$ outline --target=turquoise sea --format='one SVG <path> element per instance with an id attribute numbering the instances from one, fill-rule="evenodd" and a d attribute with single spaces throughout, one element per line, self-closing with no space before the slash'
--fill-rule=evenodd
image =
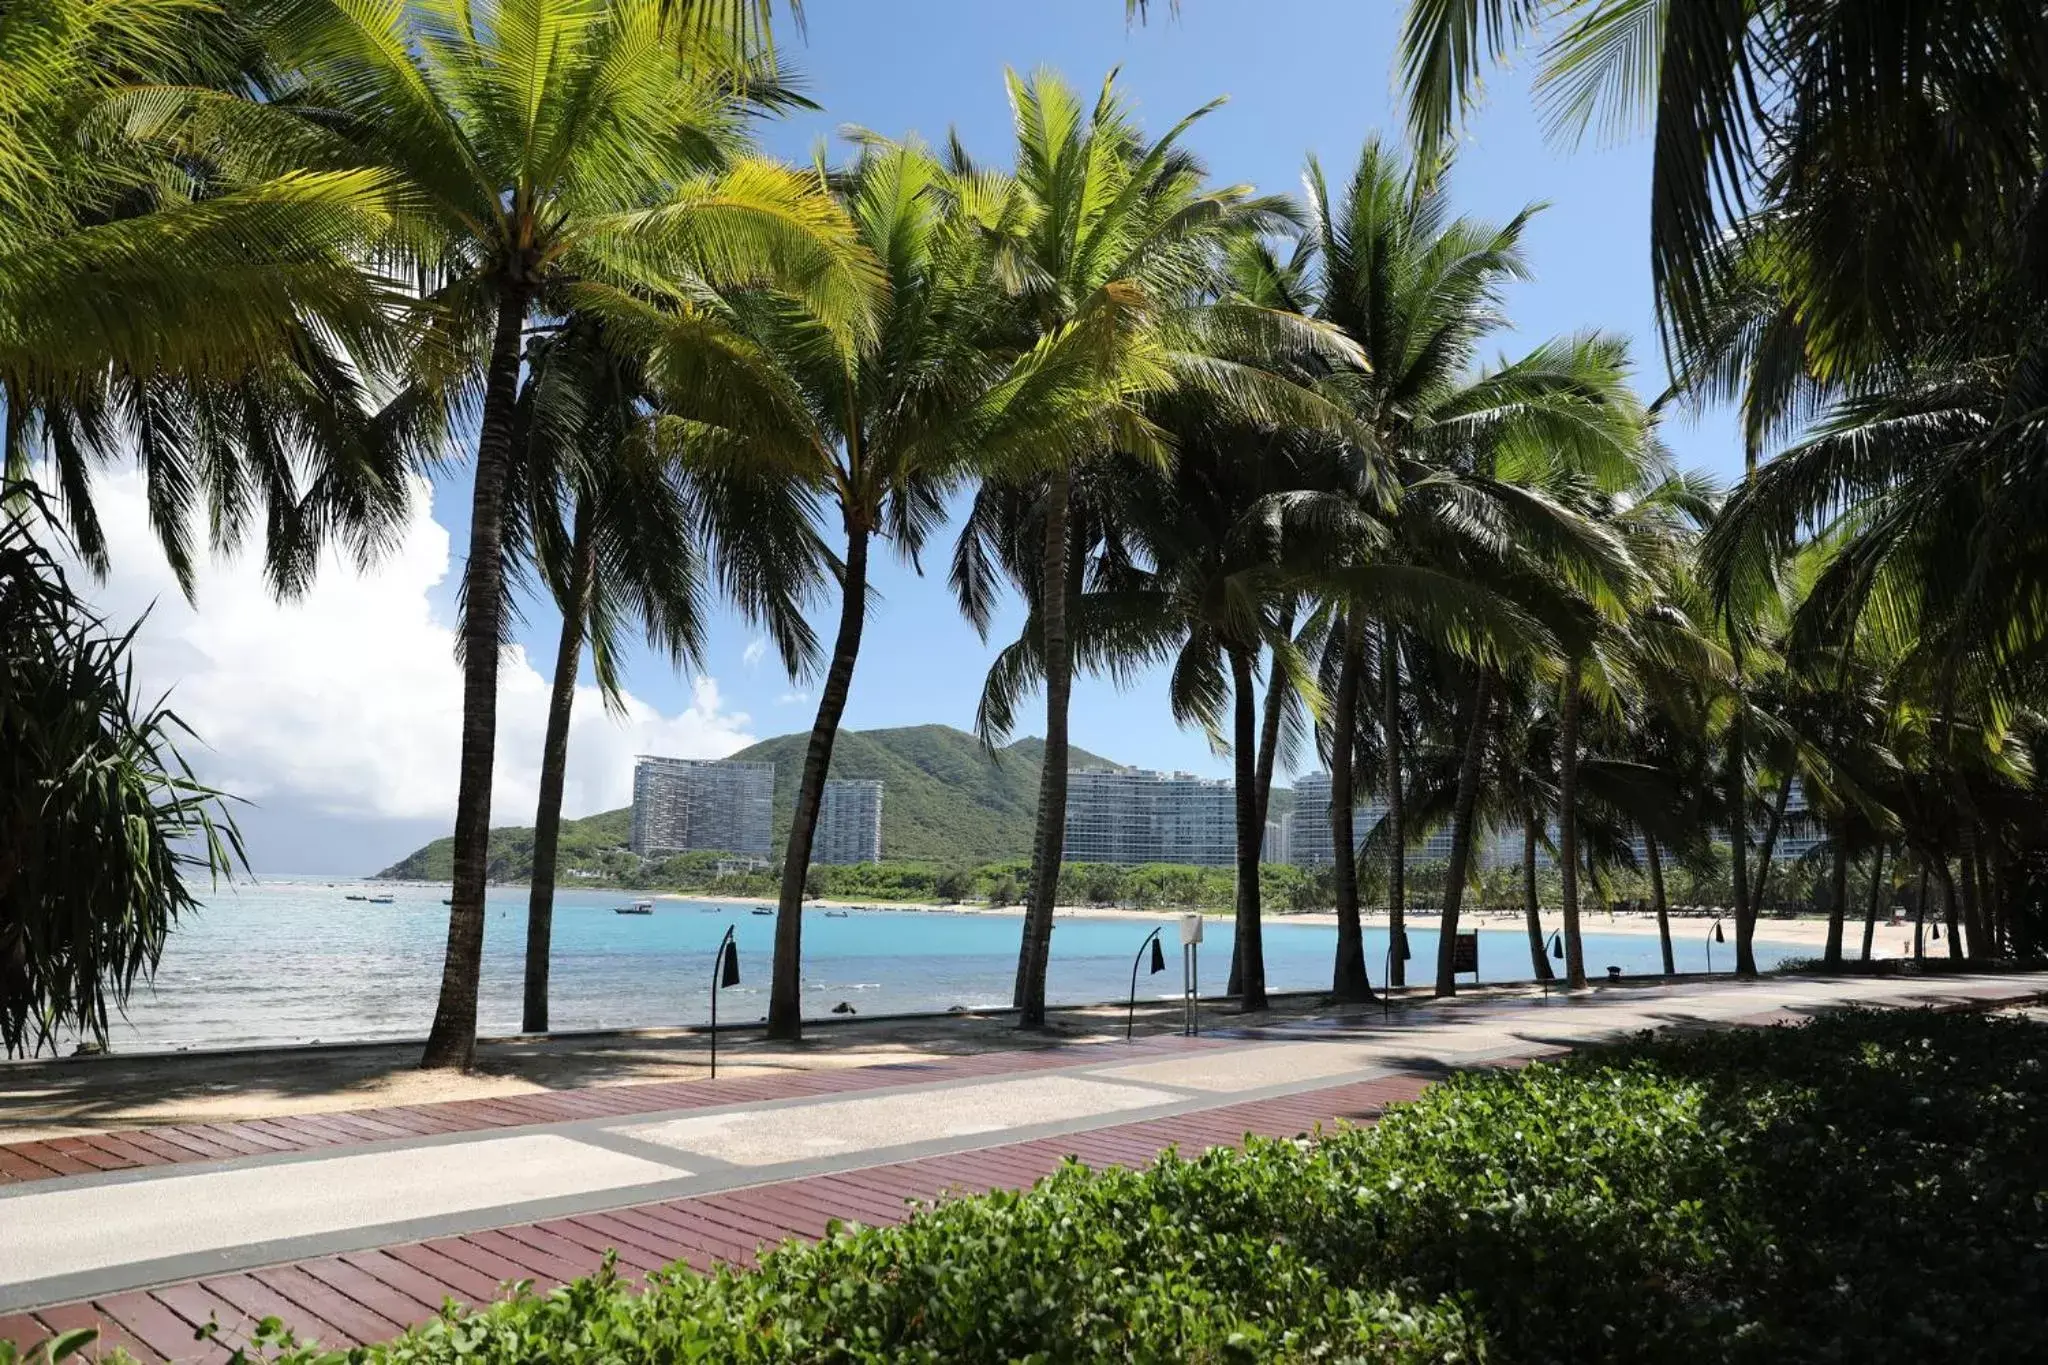
<path id="1" fill-rule="evenodd" d="M 445 887 L 269 879 L 216 893 L 171 936 L 152 989 L 138 989 L 111 1040 L 116 1050 L 133 1051 L 421 1037 L 431 1020 L 446 936 Z M 727 926 L 735 926 L 743 980 L 721 996 L 720 1022 L 754 1020 L 765 1014 L 774 920 L 747 907 L 662 899 L 648 917 L 613 914 L 631 893 L 563 890 L 556 897 L 551 1023 L 561 1031 L 704 1022 L 712 953 Z M 844 1001 L 862 1015 L 1009 1004 L 1021 917 L 891 909 L 853 910 L 841 919 L 811 908 L 804 925 L 806 1014 L 823 1016 Z M 1047 991 L 1056 1004 L 1122 999 L 1147 922 L 1063 918 L 1056 923 Z M 527 892 L 508 888 L 490 891 L 479 1027 L 487 1034 L 518 1031 Z M 1324 988 L 1330 979 L 1335 929 L 1269 919 L 1265 935 L 1269 986 L 1274 990 Z M 1654 937 L 1587 933 L 1589 971 L 1655 972 L 1658 964 Z M 1520 930 L 1482 930 L 1479 979 L 1498 982 L 1530 976 L 1526 940 Z M 1233 936 L 1228 920 L 1210 918 L 1200 959 L 1204 992 L 1223 988 Z M 1168 971 L 1139 979 L 1140 995 L 1177 996 L 1181 971 L 1171 915 L 1165 915 Z M 1687 920 L 1675 946 L 1681 971 L 1705 968 L 1704 926 Z M 1367 933 L 1372 980 L 1381 980 L 1386 935 Z M 1411 934 L 1417 968 L 1434 962 L 1434 934 Z M 1765 966 L 1798 950 L 1758 944 Z M 349 894 L 393 895 L 391 905 L 347 900 Z M 1732 944 L 1714 951 L 1716 968 L 1732 966 Z"/>

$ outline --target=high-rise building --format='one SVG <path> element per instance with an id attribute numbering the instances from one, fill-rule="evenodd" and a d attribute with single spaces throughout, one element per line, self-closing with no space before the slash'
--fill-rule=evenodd
<path id="1" fill-rule="evenodd" d="M 1295 782 L 1295 822 L 1289 844 L 1290 861 L 1303 868 L 1328 867 L 1334 860 L 1334 847 L 1329 820 L 1331 779 L 1328 773 L 1318 772 L 1301 775 Z M 1451 856 L 1452 830 L 1444 824 L 1417 842 L 1410 831 L 1408 859 L 1415 862 L 1448 862 Z M 1353 832 L 1355 843 L 1361 851 L 1389 811 L 1385 802 L 1370 798 L 1353 808 Z M 1506 844 L 1503 839 L 1480 831 L 1473 852 L 1481 869 L 1496 865 Z"/>
<path id="2" fill-rule="evenodd" d="M 1289 823 L 1287 817 L 1267 821 L 1261 854 L 1261 861 L 1270 864 L 1283 864 L 1288 862 L 1288 845 Z"/>
<path id="3" fill-rule="evenodd" d="M 881 826 L 883 783 L 877 780 L 828 780 L 825 784 L 811 858 L 813 864 L 845 865 L 881 861 Z"/>
<path id="4" fill-rule="evenodd" d="M 1230 866 L 1235 860 L 1235 791 L 1232 782 L 1203 779 L 1184 773 L 1168 774 L 1137 770 L 1081 770 L 1070 773 L 1066 817 L 1065 856 L 1068 861 L 1125 864 L 1156 862 L 1217 866 Z"/>
<path id="5" fill-rule="evenodd" d="M 663 857 L 682 852 L 711 851 L 762 860 L 770 856 L 770 831 L 775 771 L 772 763 L 681 759 L 644 755 L 636 761 L 631 841 L 632 851 L 644 857 Z"/>

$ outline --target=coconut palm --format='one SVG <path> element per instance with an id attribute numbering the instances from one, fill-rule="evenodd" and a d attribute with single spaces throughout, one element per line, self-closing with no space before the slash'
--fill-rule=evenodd
<path id="1" fill-rule="evenodd" d="M 1199 163 L 1178 145 L 1183 132 L 1215 105 L 1196 111 L 1155 142 L 1146 142 L 1110 79 L 1091 108 L 1050 72 L 1026 80 L 1011 72 L 1009 85 L 1016 139 L 1014 184 L 1025 210 L 1003 228 L 1002 267 L 1030 345 L 1023 359 L 1045 375 L 1011 382 L 1064 385 L 1076 401 L 1064 437 L 1045 440 L 1029 483 L 1037 490 L 1042 547 L 1032 556 L 1041 578 L 1028 595 L 1046 695 L 1046 736 L 1031 879 L 1016 991 L 1023 1026 L 1042 1025 L 1045 975 L 1064 840 L 1068 741 L 1067 715 L 1074 665 L 1069 580 L 1077 563 L 1069 535 L 1076 468 L 1112 448 L 1160 459 L 1167 442 L 1141 412 L 1144 398 L 1193 385 L 1227 398 L 1254 415 L 1277 416 L 1307 404 L 1303 391 L 1252 366 L 1223 358 L 1213 341 L 1225 338 L 1224 351 L 1339 355 L 1347 348 L 1296 318 L 1254 305 L 1219 303 L 1211 287 L 1222 262 L 1222 244 L 1238 233 L 1271 229 L 1286 221 L 1283 202 L 1255 197 L 1245 186 L 1206 188 Z M 970 619 L 985 630 L 996 574 L 957 568 L 955 581 Z M 967 560 L 981 539 L 969 533 Z"/>
<path id="2" fill-rule="evenodd" d="M 517 422 L 518 450 L 507 491 L 507 574 L 516 579 L 531 563 L 561 617 L 540 772 L 530 884 L 522 1032 L 546 1032 L 554 885 L 570 722 L 586 642 L 600 693 L 609 710 L 624 711 L 618 664 L 635 626 L 677 666 L 701 662 L 706 591 L 714 581 L 747 617 L 766 625 L 793 673 L 808 665 L 815 642 L 801 615 L 802 601 L 817 579 L 820 549 L 810 529 L 808 489 L 771 461 L 747 458 L 724 433 L 666 415 L 641 369 L 602 341 L 594 324 L 573 321 L 565 330 L 538 337 L 528 347 Z"/>
<path id="3" fill-rule="evenodd" d="M 784 856 L 769 1021 L 771 1037 L 800 1037 L 801 924 L 805 881 L 835 741 L 855 671 L 870 595 L 868 568 L 874 541 L 884 540 L 913 564 L 941 519 L 948 494 L 971 469 L 1000 469 L 1043 443 L 1068 439 L 1076 416 L 1091 421 L 1082 357 L 1054 346 L 1035 349 L 996 268 L 999 252 L 1029 206 L 1011 181 L 962 167 L 956 175 L 920 143 L 895 144 L 861 132 L 857 159 L 833 181 L 859 240 L 880 263 L 887 288 L 870 330 L 853 346 L 835 345 L 829 328 L 816 317 L 763 297 L 734 307 L 733 326 L 774 366 L 783 426 L 755 437 L 789 452 L 795 477 L 824 495 L 845 541 L 838 568 L 839 621 L 796 794 Z"/>
<path id="4" fill-rule="evenodd" d="M 747 156 L 743 135 L 749 103 L 777 98 L 772 84 L 730 80 L 739 57 L 717 42 L 684 43 L 664 29 L 656 0 L 507 0 L 483 6 L 433 2 L 371 11 L 322 0 L 285 0 L 268 10 L 267 38 L 291 59 L 296 81 L 275 99 L 329 135 L 315 150 L 334 164 L 374 168 L 397 185 L 406 211 L 389 244 L 421 283 L 420 333 L 408 366 L 424 405 L 473 404 L 478 430 L 460 639 L 464 684 L 464 718 L 449 936 L 439 1003 L 424 1058 L 428 1066 L 466 1066 L 473 1054 L 500 644 L 506 621 L 502 549 L 507 481 L 514 465 L 518 377 L 527 326 L 539 317 L 617 317 L 623 335 L 652 301 L 673 319 L 645 361 L 651 374 L 695 376 L 690 417 L 730 429 L 748 429 L 759 383 L 702 301 L 713 284 L 783 285 L 847 344 L 861 328 L 876 275 L 841 213 L 814 178 Z"/>
<path id="5" fill-rule="evenodd" d="M 0 248 L 0 411 L 8 478 L 39 481 L 60 509 L 77 552 L 97 572 L 107 569 L 105 538 L 94 509 L 94 473 L 115 460 L 134 459 L 146 474 L 151 524 L 183 586 L 192 588 L 194 515 L 203 508 L 214 548 L 228 552 L 261 527 L 272 585 L 285 593 L 303 588 L 324 544 L 337 539 L 365 559 L 385 541 L 407 510 L 405 419 L 375 416 L 362 374 L 390 357 L 396 331 L 388 298 L 361 260 L 393 219 L 392 177 L 363 166 L 310 167 L 279 146 L 278 130 L 297 126 L 247 96 L 267 75 L 251 56 L 250 13 L 160 0 L 29 0 L 0 19 L 0 211 L 11 228 Z"/>

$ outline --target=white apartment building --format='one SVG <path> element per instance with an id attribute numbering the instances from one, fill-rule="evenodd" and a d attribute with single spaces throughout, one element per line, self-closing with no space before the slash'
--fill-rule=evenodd
<path id="1" fill-rule="evenodd" d="M 710 851 L 764 860 L 769 857 L 775 768 L 773 763 L 697 760 L 644 755 L 636 760 L 631 838 L 632 851 L 644 857 L 658 858 L 685 852 Z"/>
<path id="2" fill-rule="evenodd" d="M 1227 866 L 1235 862 L 1235 790 L 1232 782 L 1141 770 L 1080 770 L 1070 773 L 1066 816 L 1065 855 L 1066 861 L 1121 864 L 1162 863 Z"/>
<path id="3" fill-rule="evenodd" d="M 813 864 L 846 865 L 881 861 L 881 827 L 883 783 L 877 780 L 828 780 L 825 784 L 811 858 Z"/>

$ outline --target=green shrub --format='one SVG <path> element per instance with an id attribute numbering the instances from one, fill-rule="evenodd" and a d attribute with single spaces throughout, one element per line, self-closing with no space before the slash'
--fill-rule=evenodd
<path id="1" fill-rule="evenodd" d="M 401 1362 L 1481 1361 L 2004 1361 L 2039 1358 L 2048 1334 L 2048 1076 L 2040 1027 L 2021 1020 L 1914 1013 L 1848 1013 L 1796 1028 L 1652 1038 L 1515 1072 L 1458 1074 L 1370 1128 L 1097 1174 L 1070 1165 L 1029 1193 L 950 1201 L 898 1228 L 843 1230 L 820 1245 L 783 1247 L 752 1272 L 668 1273 L 638 1294 L 609 1276 L 439 1320 L 396 1343 L 353 1353 L 354 1361 Z M 294 1363 L 341 1359 L 287 1347 Z"/>

